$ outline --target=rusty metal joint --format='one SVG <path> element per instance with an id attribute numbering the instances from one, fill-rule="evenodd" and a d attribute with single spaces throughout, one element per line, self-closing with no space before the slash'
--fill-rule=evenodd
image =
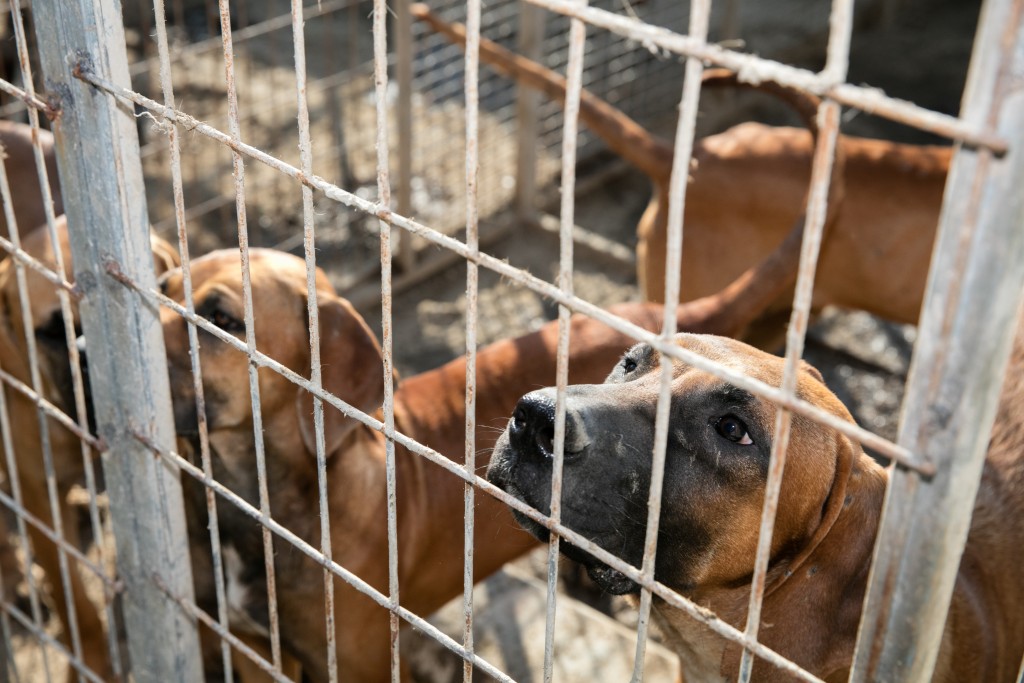
<path id="1" fill-rule="evenodd" d="M 134 282 L 122 269 L 120 265 L 115 259 L 108 258 L 103 261 L 104 268 L 109 275 L 118 282 L 133 289 L 139 289 Z"/>

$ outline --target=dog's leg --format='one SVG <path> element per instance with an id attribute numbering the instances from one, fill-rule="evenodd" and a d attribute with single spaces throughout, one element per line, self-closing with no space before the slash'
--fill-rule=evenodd
<path id="1" fill-rule="evenodd" d="M 82 659 L 87 666 L 106 680 L 111 677 L 105 632 L 97 608 L 87 596 L 77 563 L 69 557 L 68 566 L 68 577 L 82 648 Z M 55 544 L 33 525 L 28 527 L 36 561 L 43 570 L 51 586 L 50 592 L 63 627 L 62 639 L 67 647 L 71 650 L 70 619 L 66 592 L 61 579 L 59 550 Z M 22 482 L 23 500 L 27 511 L 52 528 L 53 524 L 45 482 L 31 482 L 25 477 Z M 77 522 L 73 511 L 62 499 L 61 512 L 64 540 L 71 547 L 81 548 Z M 67 681 L 78 681 L 77 673 L 70 667 Z"/>

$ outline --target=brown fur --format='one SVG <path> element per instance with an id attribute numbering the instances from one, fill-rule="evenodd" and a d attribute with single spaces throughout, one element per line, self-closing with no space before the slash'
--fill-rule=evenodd
<path id="1" fill-rule="evenodd" d="M 832 217 L 818 265 L 813 302 L 815 310 L 828 305 L 859 308 L 899 322 L 917 323 L 951 151 L 949 147 L 917 146 L 842 135 L 838 153 L 845 156 L 842 202 L 830 197 Z M 681 295 L 682 302 L 714 294 L 782 242 L 795 223 L 802 222 L 813 152 L 812 134 L 798 129 L 746 123 L 696 142 L 685 206 Z M 652 198 L 638 224 L 637 273 L 644 297 L 652 302 L 664 300 L 669 185 L 674 155 L 673 144 L 654 135 L 620 111 L 585 90 L 581 94 L 580 119 L 615 152 L 646 175 L 652 183 Z M 480 59 L 521 83 L 542 91 L 557 102 L 565 102 L 565 80 L 560 75 L 486 40 L 480 40 Z M 766 83 L 755 87 L 766 89 L 795 107 L 806 124 L 812 124 L 814 98 Z M 442 22 L 422 4 L 415 4 L 412 13 L 454 42 L 465 43 L 464 26 Z M 788 310 L 793 292 L 784 291 L 767 311 L 766 317 Z M 739 84 L 716 71 L 706 74 L 712 83 Z"/>
<path id="2" fill-rule="evenodd" d="M 28 386 L 32 387 L 26 333 L 35 336 L 44 398 L 67 415 L 76 415 L 58 291 L 51 282 L 31 269 L 26 269 L 27 292 L 30 305 L 28 330 L 22 313 L 14 260 L 9 258 L 0 263 L 0 367 Z M 27 510 L 52 529 L 53 525 L 42 455 L 40 429 L 36 407 L 23 393 L 5 385 L 4 389 L 11 422 L 15 461 L 24 504 Z M 54 419 L 48 419 L 48 428 L 64 537 L 71 546 L 81 547 L 78 518 L 66 499 L 71 487 L 84 479 L 83 456 L 79 439 Z M 91 669 L 105 676 L 110 676 L 107 643 L 96 606 L 86 596 L 76 562 L 70 560 L 69 575 L 85 662 Z M 68 625 L 68 608 L 60 578 L 57 547 L 33 526 L 28 525 L 35 557 L 51 584 L 51 595 L 63 624 Z M 22 243 L 23 250 L 52 270 L 57 267 L 48 229 L 44 227 L 28 233 Z M 168 244 L 153 236 L 157 275 L 178 264 L 176 254 Z M 55 224 L 67 273 L 73 269 L 65 217 L 61 216 Z M 78 327 L 78 309 L 72 298 L 73 322 Z M 69 635 L 65 627 L 64 637 L 67 642 Z M 68 678 L 77 677 L 72 670 Z"/>
<path id="3" fill-rule="evenodd" d="M 25 235 L 46 222 L 46 216 L 36 163 L 33 141 L 33 134 L 38 135 L 42 148 L 50 190 L 54 205 L 54 216 L 60 216 L 63 212 L 63 205 L 59 182 L 53 135 L 47 130 L 34 131 L 29 125 L 0 119 L 0 145 L 13 204 L 12 208 L 20 235 Z M 9 238 L 6 210 L 0 213 L 0 237 Z M 6 256 L 6 252 L 0 252 L 0 257 Z"/>
<path id="4" fill-rule="evenodd" d="M 431 613 L 462 590 L 463 482 L 398 445 L 396 453 L 401 604 L 421 616 Z M 381 592 L 387 590 L 387 552 L 384 441 L 378 433 L 327 408 L 325 441 L 328 445 L 327 481 L 334 559 Z M 272 516 L 315 546 L 319 546 L 315 466 L 308 395 L 269 370 L 259 370 Z M 202 334 L 200 352 L 215 476 L 255 504 L 256 500 L 253 432 L 245 356 Z M 279 252 L 252 250 L 251 266 L 257 348 L 299 373 L 309 374 L 305 271 L 303 260 Z M 487 453 L 519 394 L 554 377 L 558 325 L 551 323 L 534 334 L 493 344 L 479 351 L 477 362 L 477 452 Z M 374 411 L 381 403 L 382 379 L 380 349 L 358 315 L 317 275 L 325 389 L 363 410 Z M 460 463 L 465 451 L 465 362 L 460 358 L 438 369 L 404 380 L 395 393 L 396 424 L 399 431 Z M 322 570 L 284 542 L 275 542 L 275 561 L 283 648 L 314 681 L 327 679 Z M 388 679 L 388 613 L 337 579 L 335 583 L 335 619 L 340 671 L 347 680 L 374 681 Z M 242 310 L 238 253 L 224 250 L 192 262 L 196 311 L 241 335 Z M 233 615 L 232 628 L 258 636 L 267 628 L 262 544 L 253 524 L 224 504 L 218 507 L 224 546 L 238 553 L 247 570 L 250 601 L 243 614 Z M 514 529 L 505 507 L 485 494 L 476 497 L 475 576 L 481 579 L 533 545 L 531 537 Z M 195 454 L 195 410 L 185 321 L 171 312 L 164 312 L 164 328 L 178 431 L 183 448 Z M 571 329 L 570 380 L 597 381 L 632 340 L 590 319 L 575 316 Z M 744 323 L 736 318 L 759 298 L 739 291 L 679 308 L 676 322 L 685 329 L 722 332 Z M 653 304 L 624 304 L 612 311 L 648 330 L 660 329 L 662 308 Z M 205 543 L 203 492 L 192 491 L 193 542 Z M 200 603 L 213 609 L 209 566 L 198 566 L 195 572 Z M 169 297 L 183 299 L 181 276 L 173 273 L 162 283 Z M 763 280 L 747 285 L 758 294 L 781 285 Z M 196 549 L 193 561 L 208 563 L 209 550 Z M 219 652 L 206 652 L 208 666 L 215 667 Z"/>
<path id="5" fill-rule="evenodd" d="M 758 640 L 824 680 L 847 680 L 888 476 L 854 441 L 807 418 L 794 415 L 770 558 Z M 764 480 L 777 407 L 762 398 L 722 399 L 729 384 L 678 360 L 674 365 L 672 426 L 668 452 L 656 579 L 742 630 L 745 623 L 764 495 Z M 934 680 L 1013 682 L 1024 653 L 1024 580 L 1016 554 L 1024 540 L 1024 432 L 1021 415 L 1024 387 L 1024 334 L 1016 344 L 953 597 Z M 582 478 L 597 478 L 598 489 L 616 489 L 619 482 L 609 463 L 608 430 L 643 451 L 658 394 L 661 376 L 642 344 L 625 356 L 636 361 L 636 371 L 620 365 L 601 387 L 569 387 L 566 429 L 580 444 L 566 470 L 563 522 L 571 527 L 581 522 L 596 541 L 610 528 L 633 539 L 622 541 L 619 556 L 636 563 L 629 550 L 641 544 L 645 525 L 612 511 L 603 519 L 568 491 Z M 742 650 L 658 598 L 652 610 L 669 644 L 680 656 L 688 680 L 722 681 L 735 680 Z M 734 340 L 680 334 L 678 345 L 776 387 L 781 383 L 783 361 Z M 488 477 L 533 504 L 550 481 L 531 477 L 538 468 L 528 441 L 511 428 L 498 442 Z M 852 421 L 845 407 L 806 366 L 798 378 L 798 396 L 839 418 Z M 740 417 L 753 443 L 730 444 L 710 428 L 722 413 Z M 787 681 L 791 677 L 765 662 L 755 663 L 754 681 Z M 532 423 L 524 416 L 520 434 Z"/>

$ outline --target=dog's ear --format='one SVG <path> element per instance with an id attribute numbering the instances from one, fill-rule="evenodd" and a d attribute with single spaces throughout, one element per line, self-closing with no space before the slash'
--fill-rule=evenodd
<path id="1" fill-rule="evenodd" d="M 819 370 L 815 367 L 805 360 L 801 359 L 800 363 L 800 367 L 811 375 L 816 379 L 823 384 L 825 384 L 823 376 Z"/>
<path id="2" fill-rule="evenodd" d="M 168 271 L 178 268 L 181 264 L 177 249 L 168 242 L 151 231 L 150 236 L 151 247 L 154 260 L 154 273 L 158 277 Z"/>
<path id="3" fill-rule="evenodd" d="M 835 436 L 836 466 L 833 483 L 823 507 L 821 524 L 808 541 L 805 548 L 790 560 L 786 572 L 775 579 L 782 582 L 767 587 L 761 614 L 761 643 L 827 680 L 840 680 L 835 674 L 842 671 L 842 680 L 846 679 L 860 619 L 863 593 L 885 493 L 885 477 L 880 468 L 868 461 L 860 446 L 845 436 Z M 791 675 L 766 662 L 756 660 L 751 679 L 771 683 L 792 681 Z M 738 675 L 742 648 L 730 642 L 724 650 L 722 672 L 727 680 Z M 833 634 L 827 639 L 821 634 Z"/>
<path id="4" fill-rule="evenodd" d="M 363 412 L 371 413 L 381 406 L 384 393 L 382 355 L 381 349 L 374 335 L 362 318 L 346 300 L 322 293 L 318 307 L 320 334 L 322 384 L 324 389 Z M 344 437 L 358 423 L 329 404 L 324 403 L 324 425 L 325 451 L 328 456 L 339 447 Z M 316 438 L 313 410 L 313 395 L 301 389 L 296 399 L 301 435 L 308 452 L 316 454 Z"/>

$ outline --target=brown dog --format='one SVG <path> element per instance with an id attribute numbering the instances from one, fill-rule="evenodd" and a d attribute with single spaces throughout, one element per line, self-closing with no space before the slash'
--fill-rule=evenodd
<path id="1" fill-rule="evenodd" d="M 951 151 L 949 147 L 909 145 L 843 135 L 839 151 L 845 155 L 843 198 L 831 220 L 818 264 L 813 303 L 815 310 L 828 305 L 858 308 L 900 322 L 917 323 Z M 813 151 L 812 136 L 805 130 L 748 123 L 696 141 L 685 207 L 681 298 L 682 302 L 716 293 L 779 244 L 804 211 Z M 646 300 L 664 300 L 669 185 L 675 151 L 671 143 L 654 135 L 620 111 L 585 90 L 581 93 L 580 118 L 609 148 L 646 175 L 652 182 L 652 199 L 638 224 L 637 275 Z M 482 38 L 479 57 L 498 71 L 562 103 L 565 97 L 565 79 L 556 73 Z M 465 27 L 443 22 L 421 4 L 415 4 L 412 13 L 456 44 L 465 43 Z M 817 99 L 766 83 L 758 87 L 786 100 L 810 124 Z M 768 311 L 768 315 L 789 309 L 793 293 L 785 291 Z M 707 73 L 706 83 L 734 83 L 734 78 L 716 70 Z"/>
<path id="2" fill-rule="evenodd" d="M 825 680 L 847 680 L 888 476 L 855 442 L 808 419 L 795 415 L 774 533 L 762 617 L 761 642 Z M 673 390 L 655 578 L 740 629 L 745 623 L 776 410 L 774 405 L 687 364 L 674 360 Z M 1024 652 L 1024 577 L 1015 554 L 1024 542 L 1024 453 L 1019 410 L 1024 397 L 1024 342 L 1018 337 L 1013 370 L 1008 380 L 954 596 L 935 681 L 1014 681 Z M 562 523 L 637 567 L 642 560 L 660 370 L 657 353 L 642 343 L 629 351 L 602 384 L 568 388 Z M 524 396 L 495 449 L 487 478 L 544 513 L 550 509 L 553 390 L 543 389 Z M 668 641 L 681 657 L 687 680 L 724 681 L 736 678 L 740 650 L 685 614 L 656 599 L 653 613 Z M 678 345 L 777 387 L 781 382 L 783 360 L 727 338 L 679 334 Z M 798 396 L 843 419 L 853 420 L 814 369 L 805 364 L 799 373 Z M 585 563 L 594 579 L 611 593 L 630 594 L 639 589 L 631 579 L 566 543 L 566 553 Z M 758 681 L 791 680 L 770 664 L 757 663 L 753 676 Z M 546 538 L 547 530 L 524 517 L 520 521 L 537 536 Z"/>
<path id="3" fill-rule="evenodd" d="M 41 144 L 56 217 L 64 213 L 52 133 L 41 129 L 34 132 L 30 125 L 0 119 L 0 148 L 12 199 L 12 208 L 20 235 L 24 235 L 46 222 L 46 216 L 36 163 L 33 141 L 33 135 L 37 135 Z M 0 236 L 8 238 L 6 211 L 0 211 Z M 6 252 L 0 251 L 0 258 L 6 257 Z"/>
<path id="4" fill-rule="evenodd" d="M 65 326 L 57 290 L 51 282 L 33 270 L 26 268 L 26 283 L 29 307 L 27 319 L 23 313 L 14 259 L 8 258 L 0 262 L 0 367 L 28 386 L 33 386 L 26 335 L 34 337 L 45 399 L 74 419 L 76 414 Z M 11 422 L 14 456 L 25 509 L 52 529 L 54 524 L 49 501 L 41 441 L 41 431 L 36 405 L 24 394 L 5 384 L 4 389 Z M 72 486 L 84 480 L 83 454 L 79 438 L 54 419 L 47 420 L 56 484 L 56 491 L 64 535 L 69 545 L 82 548 L 78 518 L 66 499 Z M 77 564 L 72 559 L 69 563 L 70 588 L 80 633 L 85 664 L 104 677 L 111 676 L 107 644 L 97 608 L 85 594 Z M 64 638 L 68 642 L 68 605 L 60 578 L 58 549 L 55 544 L 33 526 L 28 525 L 35 557 L 51 584 L 50 592 L 65 629 Z M 56 261 L 48 230 L 44 227 L 28 233 L 22 241 L 23 250 L 52 270 L 56 270 Z M 152 240 L 157 274 L 177 265 L 177 254 L 170 245 L 154 236 Z M 73 268 L 66 223 L 62 215 L 56 224 L 64 264 L 69 273 Z M 77 307 L 72 299 L 72 313 L 77 337 L 79 324 Z M 77 679 L 72 671 L 68 678 Z"/>
<path id="5" fill-rule="evenodd" d="M 462 591 L 463 482 L 400 446 L 396 446 L 400 603 L 420 616 L 429 614 Z M 328 407 L 324 418 L 333 559 L 383 593 L 388 586 L 384 444 L 382 435 Z M 311 399 L 309 394 L 265 368 L 259 376 L 271 515 L 301 537 L 319 548 L 319 535 Z M 202 333 L 199 351 L 215 477 L 255 505 L 258 499 L 247 361 L 245 355 Z M 310 368 L 304 261 L 277 251 L 251 250 L 251 275 L 257 348 L 297 372 L 308 375 Z M 325 389 L 362 410 L 375 412 L 382 402 L 383 378 L 380 349 L 363 321 L 318 272 L 317 283 Z M 495 439 L 493 424 L 507 417 L 518 395 L 554 377 L 558 326 L 552 323 L 535 333 L 482 348 L 477 359 L 477 449 L 486 452 Z M 275 542 L 275 570 L 283 650 L 301 663 L 304 674 L 316 682 L 328 679 L 322 569 L 285 542 Z M 465 362 L 460 358 L 436 370 L 405 379 L 394 395 L 397 430 L 460 463 L 465 449 Z M 231 505 L 222 504 L 217 508 L 228 576 L 232 629 L 249 636 L 266 637 L 268 625 L 262 539 L 257 526 Z M 337 579 L 334 618 L 340 671 L 347 681 L 387 681 L 389 669 L 389 613 Z M 244 334 L 239 255 L 233 250 L 212 253 L 191 263 L 196 313 L 239 338 Z M 481 579 L 535 544 L 530 537 L 515 530 L 505 507 L 484 494 L 477 497 L 475 576 Z M 177 431 L 187 450 L 198 452 L 196 410 L 185 320 L 167 310 L 163 316 Z M 595 381 L 631 342 L 630 338 L 580 315 L 571 324 L 570 380 Z M 749 292 L 679 307 L 677 323 L 688 330 L 732 330 L 761 295 L 762 306 L 789 281 L 762 274 Z M 651 331 L 661 328 L 662 308 L 653 304 L 625 304 L 612 311 Z M 213 601 L 206 549 L 195 551 L 198 600 L 211 613 Z M 195 544 L 207 543 L 203 491 L 189 492 Z M 172 271 L 161 284 L 168 297 L 183 300 L 182 275 Z M 204 652 L 209 668 L 216 668 L 217 653 Z"/>

